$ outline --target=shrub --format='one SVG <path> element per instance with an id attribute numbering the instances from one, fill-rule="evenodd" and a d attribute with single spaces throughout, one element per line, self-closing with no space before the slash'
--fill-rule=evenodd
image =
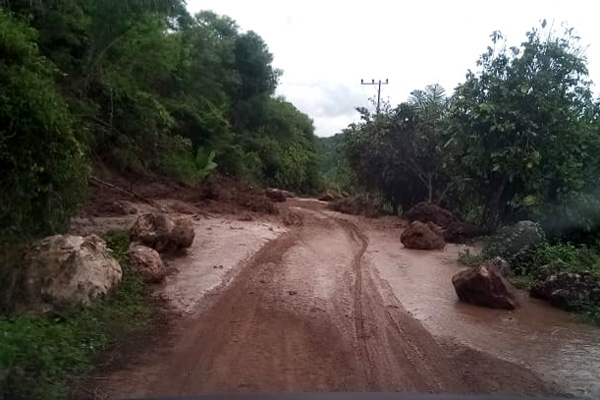
<path id="1" fill-rule="evenodd" d="M 600 277 L 600 255 L 591 248 L 584 246 L 576 247 L 570 243 L 565 243 L 549 244 L 547 243 L 537 248 L 534 257 L 534 265 L 536 269 L 546 265 L 550 265 L 557 269 L 578 273 L 585 272 L 590 272 Z"/>
<path id="2" fill-rule="evenodd" d="M 0 170 L 2 174 L 0 181 L 0 242 L 22 237 L 48 234 L 64 229 L 83 196 L 88 171 L 82 149 L 73 134 L 70 116 L 63 98 L 56 89 L 54 79 L 55 69 L 49 61 L 40 55 L 36 43 L 36 32 L 0 9 L 0 85 L 2 92 L 0 99 Z"/>
<path id="3" fill-rule="evenodd" d="M 537 250 L 537 247 L 545 242 L 545 235 L 539 224 L 528 221 L 522 221 L 511 226 L 504 227 L 495 234 L 484 239 L 482 250 L 482 254 L 485 259 L 489 259 L 498 256 L 504 259 L 508 262 L 513 273 L 517 275 L 526 275 L 532 273 L 535 266 L 534 258 Z"/>
<path id="4" fill-rule="evenodd" d="M 169 145 L 165 147 L 160 163 L 159 169 L 166 174 L 172 177 L 191 184 L 198 182 L 206 178 L 218 165 L 214 162 L 215 152 L 206 150 L 202 148 L 198 148 L 195 155 L 192 150 L 192 144 L 190 140 L 179 136 L 175 136 L 168 141 Z"/>

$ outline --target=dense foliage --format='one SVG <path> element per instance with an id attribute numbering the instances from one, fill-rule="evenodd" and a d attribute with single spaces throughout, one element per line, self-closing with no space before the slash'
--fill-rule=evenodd
<path id="1" fill-rule="evenodd" d="M 481 74 L 468 73 L 466 82 L 457 89 L 453 101 L 453 111 L 450 119 L 451 139 L 458 172 L 468 179 L 469 192 L 477 196 L 483 207 L 483 223 L 493 227 L 503 221 L 519 218 L 541 219 L 546 227 L 559 232 L 571 227 L 588 229 L 600 222 L 594 215 L 579 212 L 578 208 L 599 212 L 600 203 L 588 196 L 600 187 L 598 179 L 600 168 L 597 157 L 600 146 L 599 126 L 596 119 L 598 110 L 592 99 L 585 60 L 570 29 L 560 36 L 550 36 L 535 29 L 528 33 L 526 41 L 518 48 L 507 49 L 501 45 L 501 36 L 497 33 L 492 36 L 494 46 L 480 58 Z"/>
<path id="2" fill-rule="evenodd" d="M 347 160 L 363 186 L 379 193 L 396 208 L 404 210 L 423 200 L 441 203 L 465 218 L 489 228 L 493 228 L 520 219 L 539 220 L 551 236 L 567 236 L 580 238 L 600 228 L 600 158 L 600 125 L 598 121 L 599 103 L 592 98 L 585 57 L 571 28 L 561 34 L 545 30 L 545 22 L 540 29 L 532 29 L 520 47 L 507 48 L 498 32 L 492 34 L 492 44 L 478 61 L 479 71 L 468 71 L 465 82 L 459 85 L 449 98 L 437 84 L 414 92 L 410 99 L 395 108 L 387 107 L 378 116 L 361 109 L 362 121 L 347 128 L 345 134 Z"/>
<path id="3" fill-rule="evenodd" d="M 353 170 L 349 165 L 347 158 L 344 156 L 345 150 L 345 136 L 342 134 L 338 134 L 328 137 L 318 138 L 318 147 L 320 158 L 320 172 L 323 178 L 324 184 L 328 189 L 332 189 L 339 192 L 349 192 L 356 188 L 356 178 Z"/>
<path id="4" fill-rule="evenodd" d="M 11 18 L 7 13 L 0 9 L 0 111 L 0 223 L 0 237 L 42 234 L 63 228 L 81 197 L 87 173 L 82 148 L 73 135 L 71 118 L 66 105 L 55 84 L 56 72 L 52 64 L 40 55 L 35 42 L 37 38 L 36 32 L 24 24 Z"/>
<path id="5" fill-rule="evenodd" d="M 252 31 L 242 32 L 232 19 L 209 12 L 189 15 L 182 0 L 129 1 L 117 0 L 47 0 L 41 1 L 11 0 L 0 3 L 0 44 L 2 52 L 0 75 L 2 94 L 0 101 L 0 165 L 3 171 L 0 189 L 0 237 L 30 236 L 60 230 L 75 208 L 85 188 L 88 169 L 85 159 L 99 160 L 124 171 L 139 173 L 154 171 L 190 182 L 201 179 L 217 166 L 220 172 L 259 184 L 278 186 L 302 192 L 315 192 L 319 184 L 317 149 L 312 121 L 283 98 L 273 97 L 281 72 L 272 66 L 273 58 L 262 38 Z"/>

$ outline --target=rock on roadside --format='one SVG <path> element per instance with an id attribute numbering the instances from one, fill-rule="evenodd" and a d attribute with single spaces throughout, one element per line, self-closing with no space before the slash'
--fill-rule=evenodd
<path id="1" fill-rule="evenodd" d="M 472 224 L 461 221 L 449 211 L 435 204 L 426 202 L 420 202 L 411 208 L 406 214 L 409 221 L 419 221 L 425 223 L 432 222 L 441 227 L 444 232 L 444 238 L 446 242 L 457 243 L 464 243 L 476 237 L 484 235 L 487 231 Z"/>
<path id="2" fill-rule="evenodd" d="M 465 243 L 474 238 L 483 236 L 488 233 L 488 231 L 473 224 L 464 222 L 457 221 L 451 223 L 446 227 L 444 229 L 444 236 L 446 241 L 452 243 Z"/>
<path id="3" fill-rule="evenodd" d="M 327 202 L 335 200 L 341 197 L 337 196 L 337 198 L 333 193 L 329 192 L 324 192 L 319 196 L 318 200 Z"/>
<path id="4" fill-rule="evenodd" d="M 441 249 L 445 248 L 445 242 L 442 230 L 440 227 L 430 222 L 426 224 L 419 221 L 414 221 L 402 232 L 401 241 L 406 248 L 426 250 Z"/>
<path id="5" fill-rule="evenodd" d="M 189 248 L 193 243 L 195 236 L 193 221 L 191 217 L 187 216 L 183 216 L 175 219 L 175 225 L 173 229 L 172 236 L 173 241 L 177 244 L 177 248 Z"/>
<path id="6" fill-rule="evenodd" d="M 167 272 L 166 268 L 158 252 L 150 247 L 138 244 L 132 244 L 127 253 L 130 265 L 137 275 L 146 283 L 159 283 L 165 280 Z"/>
<path id="7" fill-rule="evenodd" d="M 286 190 L 280 190 L 286 197 L 287 198 L 295 198 L 296 196 L 297 195 L 293 192 Z"/>
<path id="8" fill-rule="evenodd" d="M 270 188 L 265 190 L 265 194 L 268 198 L 274 202 L 284 202 L 288 199 L 287 198 L 286 194 L 282 191 L 277 189 L 274 189 Z"/>
<path id="9" fill-rule="evenodd" d="M 122 280 L 122 269 L 118 262 L 111 255 L 104 240 L 94 234 L 87 236 L 57 235 L 48 237 L 34 243 L 30 246 L 17 266 L 10 273 L 9 284 L 3 289 L 8 291 L 3 297 L 15 312 L 45 313 L 57 307 L 77 305 L 89 305 L 94 299 L 108 295 Z"/>
<path id="10" fill-rule="evenodd" d="M 453 223 L 458 222 L 458 219 L 449 211 L 435 204 L 427 202 L 421 202 L 412 207 L 406 214 L 410 221 L 419 221 L 425 223 L 432 222 L 444 229 L 448 228 Z"/>
<path id="11" fill-rule="evenodd" d="M 511 226 L 504 227 L 495 235 L 487 239 L 484 243 L 484 252 L 488 254 L 498 255 L 506 259 L 510 262 L 517 255 L 528 250 L 534 246 L 541 244 L 544 240 L 545 236 L 543 231 L 539 225 L 532 221 L 524 220 L 518 222 Z"/>
<path id="12" fill-rule="evenodd" d="M 563 271 L 549 276 L 544 281 L 535 283 L 530 289 L 530 296 L 536 298 L 549 301 L 552 306 L 567 310 L 576 310 L 587 303 L 600 301 L 600 280 L 594 276 L 588 273 L 575 273 Z"/>
<path id="13" fill-rule="evenodd" d="M 131 238 L 132 242 L 138 242 L 154 249 L 161 253 L 166 253 L 190 247 L 194 239 L 193 221 L 191 217 L 185 216 L 173 220 L 166 215 L 161 213 L 147 213 L 138 217 L 131 229 Z"/>
<path id="14" fill-rule="evenodd" d="M 461 301 L 482 306 L 493 308 L 512 310 L 518 307 L 517 293 L 515 289 L 500 273 L 500 268 L 485 263 L 476 268 L 464 270 L 453 276 L 452 280 L 456 293 Z"/>

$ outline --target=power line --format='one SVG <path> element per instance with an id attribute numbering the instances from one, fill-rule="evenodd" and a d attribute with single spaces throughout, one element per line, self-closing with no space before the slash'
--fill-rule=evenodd
<path id="1" fill-rule="evenodd" d="M 376 82 L 373 78 L 371 82 L 364 82 L 363 78 L 362 80 L 361 78 L 361 85 L 368 85 L 373 86 L 377 85 L 378 87 L 377 105 L 376 110 L 377 115 L 379 115 L 380 109 L 381 88 L 381 84 L 385 85 L 389 84 L 389 81 L 386 77 L 385 81 L 379 80 Z"/>

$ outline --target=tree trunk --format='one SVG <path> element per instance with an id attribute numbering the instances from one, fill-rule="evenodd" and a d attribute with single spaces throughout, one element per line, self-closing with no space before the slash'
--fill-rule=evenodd
<path id="1" fill-rule="evenodd" d="M 428 203 L 432 203 L 433 199 L 433 192 L 432 177 L 432 173 L 428 174 L 428 185 L 427 183 L 428 189 Z"/>
<path id="2" fill-rule="evenodd" d="M 505 189 L 507 181 L 507 177 L 503 177 L 495 181 L 498 183 L 490 185 L 490 192 L 484 212 L 483 221 L 483 227 L 489 229 L 493 229 L 498 227 L 500 223 L 500 208 L 502 199 Z"/>

